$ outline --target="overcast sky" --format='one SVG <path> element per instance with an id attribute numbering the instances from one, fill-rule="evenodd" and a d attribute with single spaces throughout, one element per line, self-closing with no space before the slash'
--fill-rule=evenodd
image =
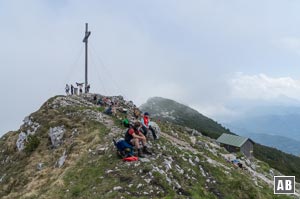
<path id="1" fill-rule="evenodd" d="M 202 113 L 217 120 L 234 115 L 236 110 L 230 109 L 233 101 L 254 100 L 275 100 L 282 96 L 296 100 L 300 100 L 300 2 L 295 0 L 282 1 L 270 0 L 235 1 L 205 0 L 153 0 L 149 1 L 133 0 L 126 1 L 78 0 L 30 0 L 26 1 L 0 0 L 0 22 L 1 28 L 0 65 L 1 69 L 0 78 L 1 87 L 0 108 L 0 134 L 19 128 L 24 117 L 37 110 L 50 97 L 64 93 L 65 83 L 84 82 L 84 45 L 82 41 L 85 29 L 85 23 L 88 22 L 91 31 L 89 51 L 89 79 L 92 92 L 108 95 L 123 95 L 128 100 L 132 100 L 138 105 L 144 103 L 149 97 L 158 96 L 170 98 L 193 107 Z"/>

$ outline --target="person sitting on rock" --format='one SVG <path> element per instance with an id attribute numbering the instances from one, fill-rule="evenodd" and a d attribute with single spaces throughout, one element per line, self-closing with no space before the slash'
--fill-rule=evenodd
<path id="1" fill-rule="evenodd" d="M 112 115 L 113 114 L 112 110 L 112 106 L 110 106 L 103 112 L 108 115 Z"/>
<path id="2" fill-rule="evenodd" d="M 146 144 L 147 146 L 147 142 L 146 138 L 140 130 L 139 130 L 141 126 L 141 123 L 137 121 L 138 122 L 135 122 L 133 126 L 128 129 L 125 135 L 125 141 L 126 141 L 130 144 L 136 147 L 134 148 L 137 149 L 138 155 L 140 157 L 144 157 L 143 152 L 147 154 L 151 154 L 148 150 Z M 141 141 L 142 145 L 141 147 L 140 143 Z"/>
<path id="3" fill-rule="evenodd" d="M 96 104 L 100 106 L 103 106 L 104 104 L 102 98 L 100 97 L 97 101 L 97 103 Z"/>
<path id="4" fill-rule="evenodd" d="M 148 131 L 150 130 L 152 133 L 154 140 L 158 139 L 157 138 L 155 130 L 149 125 L 150 121 L 149 113 L 147 112 L 145 112 L 141 120 L 142 126 L 142 130 L 144 135 L 147 136 Z"/>

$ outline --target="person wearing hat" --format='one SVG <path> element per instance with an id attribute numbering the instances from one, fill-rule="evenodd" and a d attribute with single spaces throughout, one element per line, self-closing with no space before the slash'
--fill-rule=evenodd
<path id="1" fill-rule="evenodd" d="M 154 140 L 158 139 L 157 138 L 156 134 L 154 129 L 149 125 L 150 121 L 149 113 L 147 112 L 145 112 L 141 120 L 143 134 L 144 134 L 146 137 L 149 129 L 152 133 Z"/>
<path id="2" fill-rule="evenodd" d="M 147 142 L 146 138 L 140 130 L 141 124 L 138 120 L 137 122 L 135 122 L 133 126 L 128 129 L 125 135 L 125 141 L 126 141 L 130 144 L 134 146 L 137 150 L 138 154 L 138 156 L 143 158 L 144 157 L 142 151 L 142 149 L 144 153 L 152 154 L 147 150 Z M 140 143 L 141 141 L 142 145 L 141 147 Z"/>

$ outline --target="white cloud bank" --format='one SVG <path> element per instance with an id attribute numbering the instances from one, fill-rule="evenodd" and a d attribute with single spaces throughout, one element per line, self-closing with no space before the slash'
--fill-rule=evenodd
<path id="1" fill-rule="evenodd" d="M 279 78 L 267 76 L 266 74 L 248 75 L 243 74 L 239 72 L 236 77 L 231 80 L 230 82 L 232 90 L 231 94 L 231 98 L 251 99 L 255 99 L 270 100 L 283 96 L 300 100 L 300 80 L 294 79 L 290 77 L 277 77 Z"/>
<path id="2" fill-rule="evenodd" d="M 283 47 L 283 48 L 296 53 L 299 55 L 300 55 L 300 38 L 298 37 L 284 37 L 279 40 L 280 41 L 275 42 L 279 47 Z"/>
<path id="3" fill-rule="evenodd" d="M 254 108 L 265 106 L 300 106 L 300 80 L 288 76 L 284 77 L 273 77 L 262 73 L 251 75 L 241 73 L 237 73 L 227 81 L 227 96 L 225 96 L 218 101 L 214 101 L 210 103 L 203 104 L 198 103 L 191 105 L 201 113 L 207 116 L 222 122 L 227 122 L 242 116 L 246 113 Z"/>

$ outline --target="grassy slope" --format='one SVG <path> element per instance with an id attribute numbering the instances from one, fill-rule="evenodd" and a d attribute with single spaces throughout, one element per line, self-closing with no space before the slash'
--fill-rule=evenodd
<path id="1" fill-rule="evenodd" d="M 201 154 L 196 155 L 188 151 L 180 149 L 169 140 L 162 138 L 154 146 L 164 146 L 168 149 L 162 151 L 160 158 L 155 158 L 150 162 L 142 162 L 124 163 L 114 154 L 108 152 L 99 156 L 86 153 L 77 160 L 75 165 L 67 170 L 62 177 L 62 184 L 57 184 L 42 195 L 37 195 L 37 198 L 49 197 L 62 198 L 119 198 L 123 197 L 128 198 L 184 198 L 188 197 L 197 198 L 257 198 L 290 198 L 285 196 L 273 196 L 271 189 L 263 183 L 259 183 L 262 188 L 256 187 L 248 173 L 232 168 L 230 175 L 224 173 L 223 169 L 219 167 L 215 167 L 205 161 Z M 164 169 L 163 165 L 164 158 L 172 157 L 174 161 L 179 167 L 184 169 L 185 173 L 181 174 L 174 168 L 167 172 L 167 176 L 179 182 L 182 187 L 180 190 L 174 190 L 167 180 L 165 175 L 153 170 L 153 166 L 157 166 Z M 214 179 L 218 183 L 206 183 L 207 177 L 203 177 L 199 169 L 199 164 L 209 175 L 211 180 Z M 227 163 L 219 157 L 212 154 L 208 151 L 204 151 L 204 153 L 229 166 L 233 166 Z M 192 166 L 186 159 L 190 159 L 194 160 L 197 157 L 202 161 L 197 165 Z M 120 186 L 122 190 L 114 191 L 113 189 Z M 146 183 L 143 179 L 151 179 L 150 183 Z M 151 194 L 149 190 L 155 190 Z M 183 194 L 179 195 L 179 191 Z"/>
<path id="2" fill-rule="evenodd" d="M 289 154 L 287 154 L 281 151 L 274 148 L 269 147 L 258 144 L 257 143 L 254 147 L 254 155 L 256 158 L 269 164 L 271 167 L 276 169 L 283 173 L 283 174 L 291 176 L 295 176 L 295 180 L 299 182 L 300 178 L 300 158 L 296 156 Z"/>

